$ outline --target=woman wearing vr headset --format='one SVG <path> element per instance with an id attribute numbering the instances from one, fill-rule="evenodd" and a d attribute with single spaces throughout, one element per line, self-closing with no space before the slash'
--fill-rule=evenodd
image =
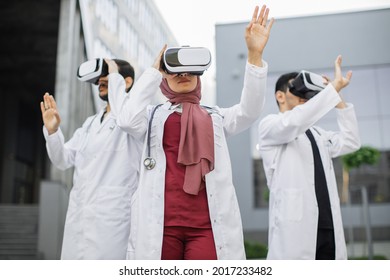
<path id="1" fill-rule="evenodd" d="M 125 130 L 134 135 L 145 135 L 144 157 L 145 161 L 141 168 L 139 186 L 132 198 L 131 223 L 131 231 L 128 250 L 128 259 L 245 259 L 245 254 L 240 212 L 232 180 L 232 175 L 226 137 L 237 134 L 248 128 L 259 116 L 263 107 L 266 88 L 267 64 L 261 58 L 268 39 L 274 19 L 267 24 L 269 9 L 264 6 L 260 9 L 256 7 L 251 21 L 246 28 L 245 37 L 248 50 L 248 61 L 246 67 L 243 91 L 240 103 L 230 108 L 205 108 L 199 105 L 201 97 L 201 82 L 199 68 L 182 72 L 164 71 L 161 63 L 169 49 L 163 48 L 152 67 L 146 70 L 135 85 L 126 103 L 122 106 L 124 96 L 108 95 L 113 110 L 118 117 L 118 124 Z M 149 106 L 158 87 L 169 100 L 160 106 Z"/>
<path id="2" fill-rule="evenodd" d="M 348 72 L 344 78 L 341 71 L 341 55 L 335 60 L 335 77 L 333 81 L 321 79 L 322 85 L 313 83 L 314 79 L 307 80 L 302 75 L 295 72 L 282 75 L 276 83 L 275 95 L 279 108 L 279 113 L 269 115 L 260 122 L 258 130 L 259 136 L 259 148 L 263 163 L 270 194 L 268 259 L 329 259 L 347 259 L 347 253 L 342 223 L 340 206 L 335 175 L 332 162 L 332 158 L 356 151 L 360 146 L 360 141 L 356 117 L 353 105 L 343 101 L 339 92 L 348 85 L 353 72 Z M 337 121 L 340 131 L 327 131 L 313 125 L 334 108 L 337 110 Z M 312 91 L 316 86 L 324 88 L 323 90 Z"/>

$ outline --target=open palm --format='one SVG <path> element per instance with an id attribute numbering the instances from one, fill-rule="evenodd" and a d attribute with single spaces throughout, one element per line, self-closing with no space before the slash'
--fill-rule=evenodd
<path id="1" fill-rule="evenodd" d="M 40 104 L 43 122 L 44 122 L 44 125 L 50 134 L 51 134 L 57 131 L 61 121 L 57 108 L 56 103 L 52 95 L 45 93 L 44 97 L 42 98 L 44 99 Z"/>
<path id="2" fill-rule="evenodd" d="M 267 25 L 269 10 L 264 4 L 260 11 L 257 5 L 254 11 L 252 18 L 250 22 L 246 28 L 245 37 L 246 42 L 248 51 L 252 51 L 262 53 L 267 43 L 269 36 L 274 21 L 273 17 Z"/>

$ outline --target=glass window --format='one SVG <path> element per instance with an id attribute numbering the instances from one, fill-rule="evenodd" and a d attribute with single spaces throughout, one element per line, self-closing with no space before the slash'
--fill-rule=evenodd
<path id="1" fill-rule="evenodd" d="M 94 43 L 93 52 L 95 57 L 114 57 L 113 53 L 110 50 L 100 39 L 95 39 Z"/>
<path id="2" fill-rule="evenodd" d="M 117 31 L 117 27 L 118 9 L 116 4 L 111 0 L 97 0 L 95 8 L 96 16 L 111 33 L 115 34 Z"/>
<path id="3" fill-rule="evenodd" d="M 122 17 L 119 21 L 119 35 L 120 33 L 119 39 L 120 45 L 124 50 L 127 55 L 128 56 L 133 59 L 137 57 L 138 51 L 138 35 L 135 30 L 130 24 L 128 20 Z"/>
<path id="4" fill-rule="evenodd" d="M 126 3 L 129 8 L 129 11 L 133 14 L 138 14 L 139 4 L 139 0 L 126 0 Z"/>

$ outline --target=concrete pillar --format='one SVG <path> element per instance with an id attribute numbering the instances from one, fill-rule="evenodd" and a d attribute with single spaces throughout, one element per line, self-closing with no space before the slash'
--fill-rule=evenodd
<path id="1" fill-rule="evenodd" d="M 51 181 L 42 181 L 40 188 L 39 220 L 38 225 L 38 257 L 41 259 L 46 259 L 53 260 L 60 259 L 64 227 L 65 220 L 68 202 L 68 191 L 66 186 L 60 183 Z"/>

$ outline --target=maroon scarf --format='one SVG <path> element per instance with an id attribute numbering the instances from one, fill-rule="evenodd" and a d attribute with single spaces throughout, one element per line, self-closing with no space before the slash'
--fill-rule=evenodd
<path id="1" fill-rule="evenodd" d="M 167 81 L 163 79 L 160 85 L 161 91 L 169 100 L 173 104 L 182 104 L 181 129 L 178 157 L 178 163 L 182 164 L 186 166 L 184 184 L 183 188 L 185 192 L 193 195 L 197 195 L 201 186 L 201 180 L 205 180 L 205 175 L 214 169 L 214 141 L 213 126 L 211 117 L 206 110 L 202 109 L 200 105 L 201 93 L 201 80 L 197 76 L 197 85 L 195 89 L 188 93 L 176 93 L 169 88 Z"/>

